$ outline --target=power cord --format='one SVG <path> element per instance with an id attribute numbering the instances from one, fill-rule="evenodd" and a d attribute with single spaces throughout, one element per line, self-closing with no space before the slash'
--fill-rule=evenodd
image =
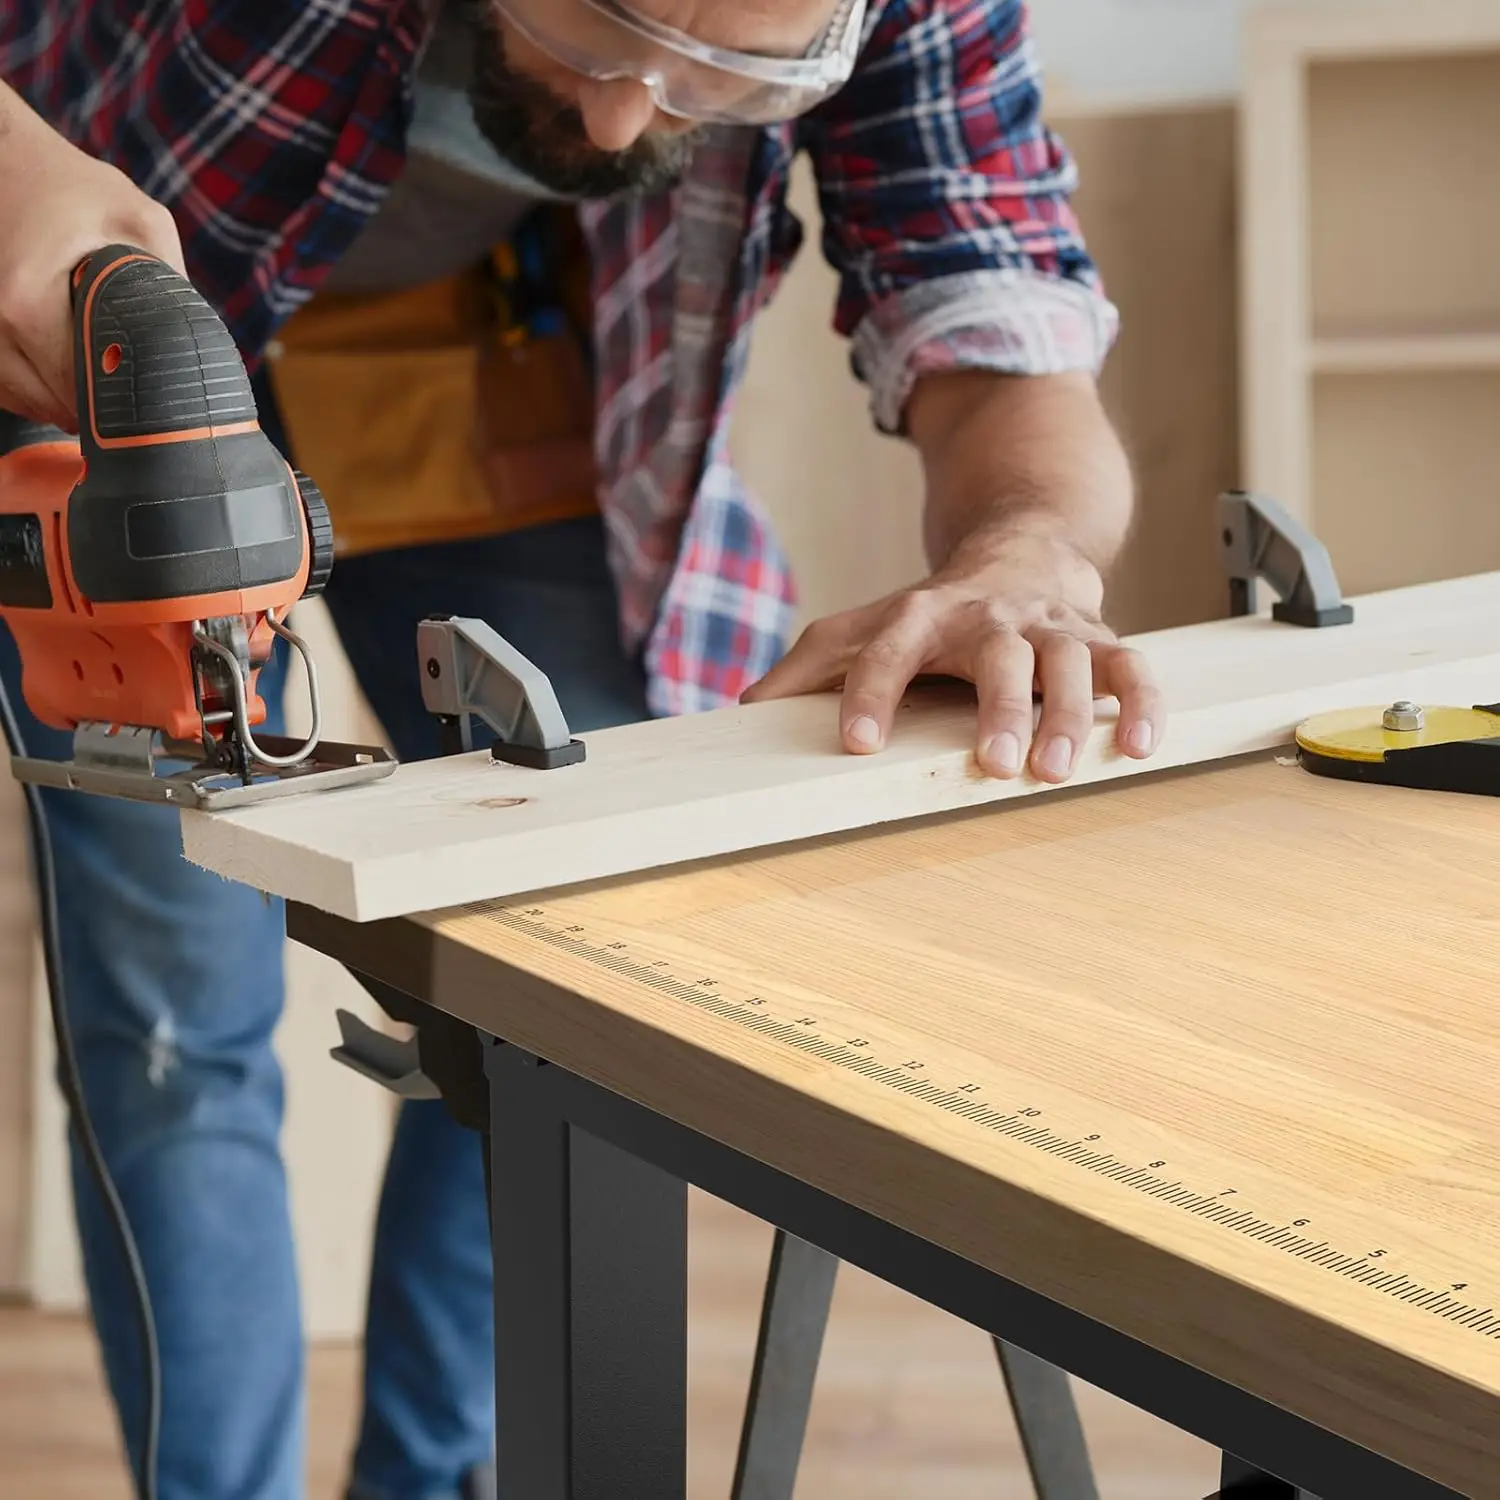
<path id="1" fill-rule="evenodd" d="M 21 785 L 28 807 L 32 854 L 40 913 L 46 978 L 59 1063 L 59 1083 L 91 1175 L 103 1198 L 124 1255 L 132 1284 L 147 1379 L 147 1388 L 139 1471 L 134 1477 L 137 1500 L 156 1500 L 158 1448 L 161 1410 L 161 1369 L 154 1317 L 143 1264 L 124 1208 L 107 1167 L 84 1100 L 82 1084 L 66 1014 L 57 907 L 55 868 L 50 834 L 44 814 L 40 788 L 27 782 Z M 24 743 L 4 682 L 0 679 L 0 720 L 12 759 L 26 758 Z"/>

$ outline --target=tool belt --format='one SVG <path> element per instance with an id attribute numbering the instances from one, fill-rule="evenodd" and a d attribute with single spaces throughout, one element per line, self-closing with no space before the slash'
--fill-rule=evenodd
<path id="1" fill-rule="evenodd" d="M 590 514 L 597 511 L 593 383 L 587 332 L 592 327 L 587 251 L 572 212 L 547 206 L 532 215 L 513 238 L 468 272 L 396 292 L 379 294 L 322 293 L 286 322 L 266 366 L 297 465 L 314 478 L 328 502 L 338 556 L 404 546 L 477 537 Z"/>

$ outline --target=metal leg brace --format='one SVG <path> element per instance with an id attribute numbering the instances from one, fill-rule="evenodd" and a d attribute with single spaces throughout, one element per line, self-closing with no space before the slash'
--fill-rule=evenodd
<path id="1" fill-rule="evenodd" d="M 997 1337 L 994 1345 L 1006 1384 L 1037 1500 L 1098 1500 L 1098 1492 L 1085 1436 L 1067 1372 Z"/>
<path id="2" fill-rule="evenodd" d="M 776 1230 L 731 1500 L 792 1500 L 839 1263 L 832 1255 Z"/>
<path id="3" fill-rule="evenodd" d="M 792 1500 L 836 1278 L 838 1259 L 778 1230 L 775 1236 L 731 1500 Z M 1082 1425 L 1066 1372 L 997 1338 L 994 1342 L 1037 1500 L 1099 1500 Z"/>

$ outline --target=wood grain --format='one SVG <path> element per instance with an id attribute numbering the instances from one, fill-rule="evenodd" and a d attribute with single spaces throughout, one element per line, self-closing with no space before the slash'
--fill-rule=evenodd
<path id="1" fill-rule="evenodd" d="M 974 760 L 975 710 L 972 689 L 960 684 L 910 694 L 890 746 L 877 756 L 853 757 L 839 749 L 835 698 L 819 695 L 615 728 L 588 737 L 588 762 L 549 773 L 492 764 L 487 752 L 406 766 L 372 786 L 305 795 L 226 813 L 183 813 L 186 857 L 226 877 L 362 922 L 628 872 L 1056 790 L 1034 779 L 1002 780 L 981 775 Z M 1075 787 L 1229 757 L 1287 743 L 1300 719 L 1318 712 L 1405 697 L 1430 701 L 1490 701 L 1500 680 L 1500 574 L 1359 599 L 1353 625 L 1308 631 L 1260 616 L 1209 622 L 1133 638 L 1154 667 L 1172 714 L 1164 742 L 1146 763 L 1115 750 L 1113 705 L 1105 702 L 1073 778 Z"/>
<path id="2" fill-rule="evenodd" d="M 1500 1060 L 1500 1012 L 1489 1002 L 1500 954 L 1500 801 L 1327 782 L 1273 757 L 1140 780 L 1103 795 L 1084 791 L 675 871 L 416 919 L 435 938 L 430 998 L 475 1023 L 1475 1498 L 1500 1494 L 1500 1139 L 1492 1098 Z M 1026 1118 L 1185 1190 L 1156 1193 L 943 1107 L 681 997 L 702 975 L 742 1010 L 758 996 L 767 1015 L 914 1065 L 941 1090 L 971 1086 L 980 1108 Z M 519 909 L 665 966 L 685 987 L 674 995 L 514 925 Z M 1183 1205 L 1232 1192 L 1241 1213 L 1287 1232 L 1277 1238 Z"/>

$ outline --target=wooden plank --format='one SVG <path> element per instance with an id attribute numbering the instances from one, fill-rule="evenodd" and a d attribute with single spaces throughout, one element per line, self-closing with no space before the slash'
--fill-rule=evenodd
<path id="1" fill-rule="evenodd" d="M 380 784 L 298 796 L 223 813 L 183 813 L 186 857 L 220 875 L 359 921 L 390 917 L 1036 794 L 1048 788 L 1030 777 L 1008 781 L 986 777 L 975 769 L 973 689 L 945 684 L 913 691 L 889 747 L 879 755 L 855 758 L 838 747 L 835 697 L 825 694 L 620 727 L 589 736 L 587 762 L 547 772 L 493 764 L 486 752 L 405 766 Z M 1313 631 L 1276 623 L 1265 615 L 1204 623 L 1136 638 L 1166 690 L 1172 716 L 1164 741 L 1150 762 L 1130 760 L 1114 748 L 1114 705 L 1102 702 L 1072 785 L 1084 785 L 1248 753 L 1287 742 L 1300 719 L 1323 710 L 1402 698 L 1469 701 L 1500 696 L 1500 580 L 1497 573 L 1356 600 L 1353 625 Z"/>
<path id="2" fill-rule="evenodd" d="M 1500 1459 L 1500 1139 L 1493 1080 L 1500 1069 L 1500 1011 L 1491 1000 L 1500 954 L 1500 801 L 1326 781 L 1272 757 L 1139 779 L 1112 792 L 1033 799 L 996 818 L 976 813 L 390 924 L 435 939 L 427 994 L 445 1009 L 752 1156 L 1469 1495 L 1495 1496 Z M 349 945 L 367 930 L 343 923 Z"/>

